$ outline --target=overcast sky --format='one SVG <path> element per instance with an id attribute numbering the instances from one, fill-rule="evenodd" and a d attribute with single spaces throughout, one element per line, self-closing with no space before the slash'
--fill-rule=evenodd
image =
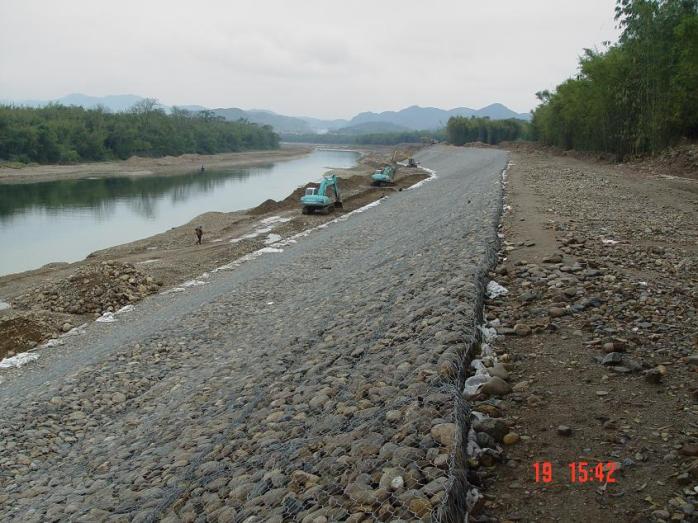
<path id="1" fill-rule="evenodd" d="M 478 108 L 498 101 L 521 113 L 536 106 L 535 91 L 553 87 L 574 73 L 582 48 L 598 46 L 617 37 L 613 15 L 614 0 L 369 0 L 256 0 L 252 1 L 220 0 L 0 0 L 0 99 L 50 99 L 77 92 L 91 95 L 134 94 L 158 98 L 163 104 L 196 104 L 212 107 L 264 108 L 285 114 L 324 117 L 349 117 L 361 111 L 397 110 L 411 105 Z"/>

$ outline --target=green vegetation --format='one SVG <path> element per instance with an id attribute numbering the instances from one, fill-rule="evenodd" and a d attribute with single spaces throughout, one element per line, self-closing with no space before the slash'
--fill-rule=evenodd
<path id="1" fill-rule="evenodd" d="M 512 141 L 529 138 L 530 134 L 530 124 L 522 120 L 515 119 L 499 120 L 491 120 L 488 118 L 464 117 L 459 116 L 449 118 L 446 129 L 449 143 L 456 145 L 462 145 L 466 143 L 477 142 L 481 142 L 493 145 L 505 141 Z"/>
<path id="2" fill-rule="evenodd" d="M 603 52 L 587 49 L 580 60 L 579 74 L 558 86 L 554 92 L 543 91 L 536 94 L 542 103 L 535 111 L 533 117 L 534 136 L 544 143 L 566 148 L 611 152 L 621 159 L 627 155 L 656 152 L 685 138 L 698 138 L 698 0 L 617 0 L 616 19 L 622 31 L 619 41 Z"/>
<path id="3" fill-rule="evenodd" d="M 228 122 L 209 111 L 194 113 L 174 108 L 170 114 L 159 108 L 155 100 L 145 99 L 126 112 L 110 113 L 100 109 L 87 109 L 73 106 L 51 105 L 41 108 L 0 106 L 0 160 L 45 163 L 68 163 L 128 158 L 134 155 L 156 157 L 189 153 L 210 154 L 258 149 L 278 149 L 278 137 L 269 126 L 260 126 L 244 121 Z"/>
<path id="4" fill-rule="evenodd" d="M 394 145 L 402 143 L 418 143 L 431 142 L 432 140 L 441 141 L 446 139 L 445 129 L 435 131 L 413 131 L 360 134 L 356 135 L 337 133 L 316 134 L 312 133 L 306 134 L 286 134 L 282 135 L 282 139 L 288 142 L 305 143 L 328 144 L 359 145 Z"/>

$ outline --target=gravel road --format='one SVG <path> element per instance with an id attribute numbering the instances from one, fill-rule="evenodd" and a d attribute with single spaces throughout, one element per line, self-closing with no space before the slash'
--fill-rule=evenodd
<path id="1" fill-rule="evenodd" d="M 416 155 L 421 164 L 436 171 L 438 178 L 417 189 L 399 192 L 372 209 L 315 232 L 279 253 L 265 254 L 232 270 L 214 273 L 207 284 L 183 292 L 149 298 L 111 324 L 95 324 L 63 346 L 43 352 L 38 361 L 18 370 L 0 371 L 0 518 L 4 521 L 351 521 L 448 520 L 463 507 L 462 420 L 465 411 L 458 391 L 463 355 L 473 341 L 484 275 L 496 252 L 496 227 L 501 207 L 500 174 L 508 160 L 503 151 L 435 146 Z"/>

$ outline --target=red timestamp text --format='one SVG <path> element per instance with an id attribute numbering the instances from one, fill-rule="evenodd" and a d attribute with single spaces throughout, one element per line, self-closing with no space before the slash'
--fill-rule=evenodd
<path id="1" fill-rule="evenodd" d="M 616 483 L 616 479 L 613 474 L 617 471 L 618 464 L 614 462 L 598 463 L 591 463 L 584 461 L 570 462 L 567 467 L 567 478 L 570 483 L 580 483 L 580 484 L 592 482 L 603 483 Z M 554 471 L 552 463 L 547 460 L 542 462 L 535 462 L 533 465 L 534 479 L 536 483 L 549 483 L 553 482 Z"/>

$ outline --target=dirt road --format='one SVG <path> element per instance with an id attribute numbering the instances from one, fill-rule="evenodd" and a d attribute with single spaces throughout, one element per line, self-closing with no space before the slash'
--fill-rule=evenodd
<path id="1" fill-rule="evenodd" d="M 499 417 L 503 426 L 496 445 L 502 452 L 499 465 L 481 459 L 473 463 L 489 497 L 483 512 L 499 521 L 575 522 L 598 521 L 695 521 L 698 473 L 698 183 L 693 179 L 671 178 L 654 170 L 581 161 L 525 149 L 513 154 L 505 198 L 511 210 L 504 216 L 502 261 L 491 277 L 510 291 L 505 295 L 487 302 L 484 313 L 501 335 L 491 343 L 503 367 L 492 371 L 510 382 L 497 396 L 474 398 L 474 408 Z M 547 482 L 542 468 L 548 462 L 553 477 Z"/>
<path id="2" fill-rule="evenodd" d="M 150 297 L 112 323 L 96 323 L 28 366 L 2 373 L 0 443 L 0 517 L 6 521 L 196 521 L 350 521 L 436 519 L 453 520 L 465 510 L 467 486 L 462 449 L 466 409 L 460 394 L 463 356 L 474 341 L 484 274 L 494 257 L 501 200 L 500 174 L 507 161 L 506 152 L 438 146 L 420 153 L 417 158 L 439 176 L 417 189 L 397 192 L 366 210 L 238 265 L 212 274 L 208 280 L 181 292 Z"/>

